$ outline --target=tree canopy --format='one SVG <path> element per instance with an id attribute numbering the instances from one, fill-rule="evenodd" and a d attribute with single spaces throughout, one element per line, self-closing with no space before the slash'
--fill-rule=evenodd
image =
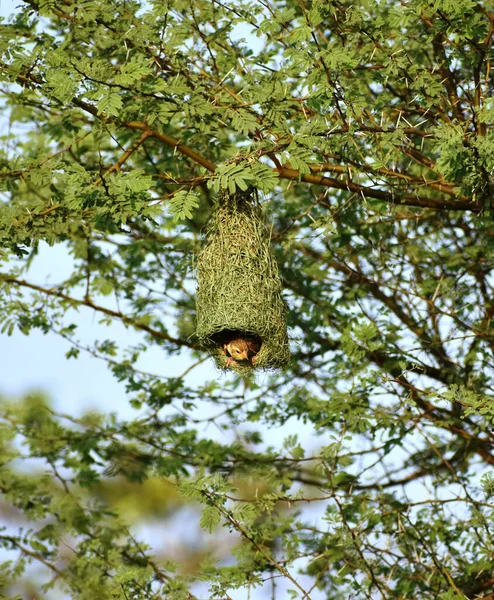
<path id="1" fill-rule="evenodd" d="M 42 397 L 0 404 L 0 486 L 2 509 L 0 595 L 23 598 L 22 582 L 34 576 L 35 598 L 128 599 L 268 598 L 331 599 L 488 599 L 494 594 L 493 496 L 494 340 L 493 215 L 494 165 L 492 48 L 494 9 L 493 0 L 163 0 L 23 0 L 0 28 L 2 143 L 0 150 L 1 326 L 3 333 L 40 331 L 65 338 L 69 360 L 86 351 L 101 358 L 126 389 L 136 419 L 90 413 L 80 418 L 55 412 Z M 219 190 L 243 191 L 255 188 L 268 221 L 287 308 L 292 361 L 284 371 L 241 377 L 232 372 L 221 377 L 195 337 L 195 263 Z M 142 541 L 118 501 L 137 497 L 134 510 L 151 510 L 168 534 L 180 505 L 200 512 L 201 543 L 189 564 Z M 32 261 L 45 242 L 72 256 L 73 272 L 65 281 L 39 282 Z M 101 337 L 87 345 L 76 316 L 83 310 L 100 316 Z M 140 344 L 125 346 L 105 326 L 116 321 L 140 333 Z M 164 375 L 140 368 L 149 347 L 163 352 Z M 165 366 L 179 356 L 189 365 L 182 375 Z M 298 429 L 313 432 L 310 448 L 292 432 Z"/>

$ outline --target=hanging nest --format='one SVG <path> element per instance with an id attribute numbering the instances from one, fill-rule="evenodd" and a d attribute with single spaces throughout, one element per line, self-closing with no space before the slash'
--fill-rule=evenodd
<path id="1" fill-rule="evenodd" d="M 286 320 L 286 307 L 281 295 L 281 284 L 277 264 L 270 247 L 270 240 L 261 208 L 255 199 L 252 190 L 232 194 L 226 191 L 220 192 L 218 203 L 208 229 L 205 245 L 198 258 L 197 267 L 198 284 L 197 297 L 197 335 L 202 346 L 210 352 L 219 368 L 225 370 L 228 366 L 228 353 L 223 346 L 236 339 L 246 340 L 258 351 L 252 364 L 248 361 L 231 361 L 230 368 L 245 374 L 254 369 L 276 369 L 287 365 L 290 356 Z"/>

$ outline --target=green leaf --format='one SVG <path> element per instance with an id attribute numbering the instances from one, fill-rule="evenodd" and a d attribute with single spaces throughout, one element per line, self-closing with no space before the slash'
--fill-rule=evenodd
<path id="1" fill-rule="evenodd" d="M 221 514 L 219 510 L 214 506 L 207 506 L 203 508 L 200 521 L 200 528 L 204 529 L 210 533 L 214 532 L 213 531 L 221 521 Z"/>
<path id="2" fill-rule="evenodd" d="M 193 218 L 193 210 L 199 206 L 200 198 L 196 192 L 192 190 L 182 190 L 173 195 L 169 201 L 169 207 L 175 221 Z"/>
<path id="3" fill-rule="evenodd" d="M 119 94 L 110 89 L 106 89 L 100 98 L 97 104 L 98 115 L 104 114 L 110 116 L 119 116 L 122 110 L 123 104 L 122 99 Z"/>

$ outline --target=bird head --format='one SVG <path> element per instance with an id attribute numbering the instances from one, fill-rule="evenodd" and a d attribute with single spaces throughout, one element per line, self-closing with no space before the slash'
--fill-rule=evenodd
<path id="1" fill-rule="evenodd" d="M 238 340 L 234 340 L 227 345 L 227 349 L 232 358 L 238 361 L 249 360 L 249 353 L 248 355 L 249 348 L 245 340 L 239 339 Z"/>
<path id="2" fill-rule="evenodd" d="M 232 348 L 230 348 L 230 353 L 233 358 L 238 361 L 241 360 L 247 360 L 249 359 L 248 355 L 248 351 L 246 349 L 242 349 L 235 346 L 232 346 Z"/>

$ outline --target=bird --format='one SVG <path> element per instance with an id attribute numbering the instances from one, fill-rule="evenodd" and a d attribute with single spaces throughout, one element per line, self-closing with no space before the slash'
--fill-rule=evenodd
<path id="1" fill-rule="evenodd" d="M 251 363 L 253 367 L 256 356 L 260 349 L 261 344 L 254 339 L 246 338 L 236 338 L 224 344 L 223 348 L 227 357 L 226 367 L 228 368 L 234 360 L 238 362 L 246 361 Z"/>

